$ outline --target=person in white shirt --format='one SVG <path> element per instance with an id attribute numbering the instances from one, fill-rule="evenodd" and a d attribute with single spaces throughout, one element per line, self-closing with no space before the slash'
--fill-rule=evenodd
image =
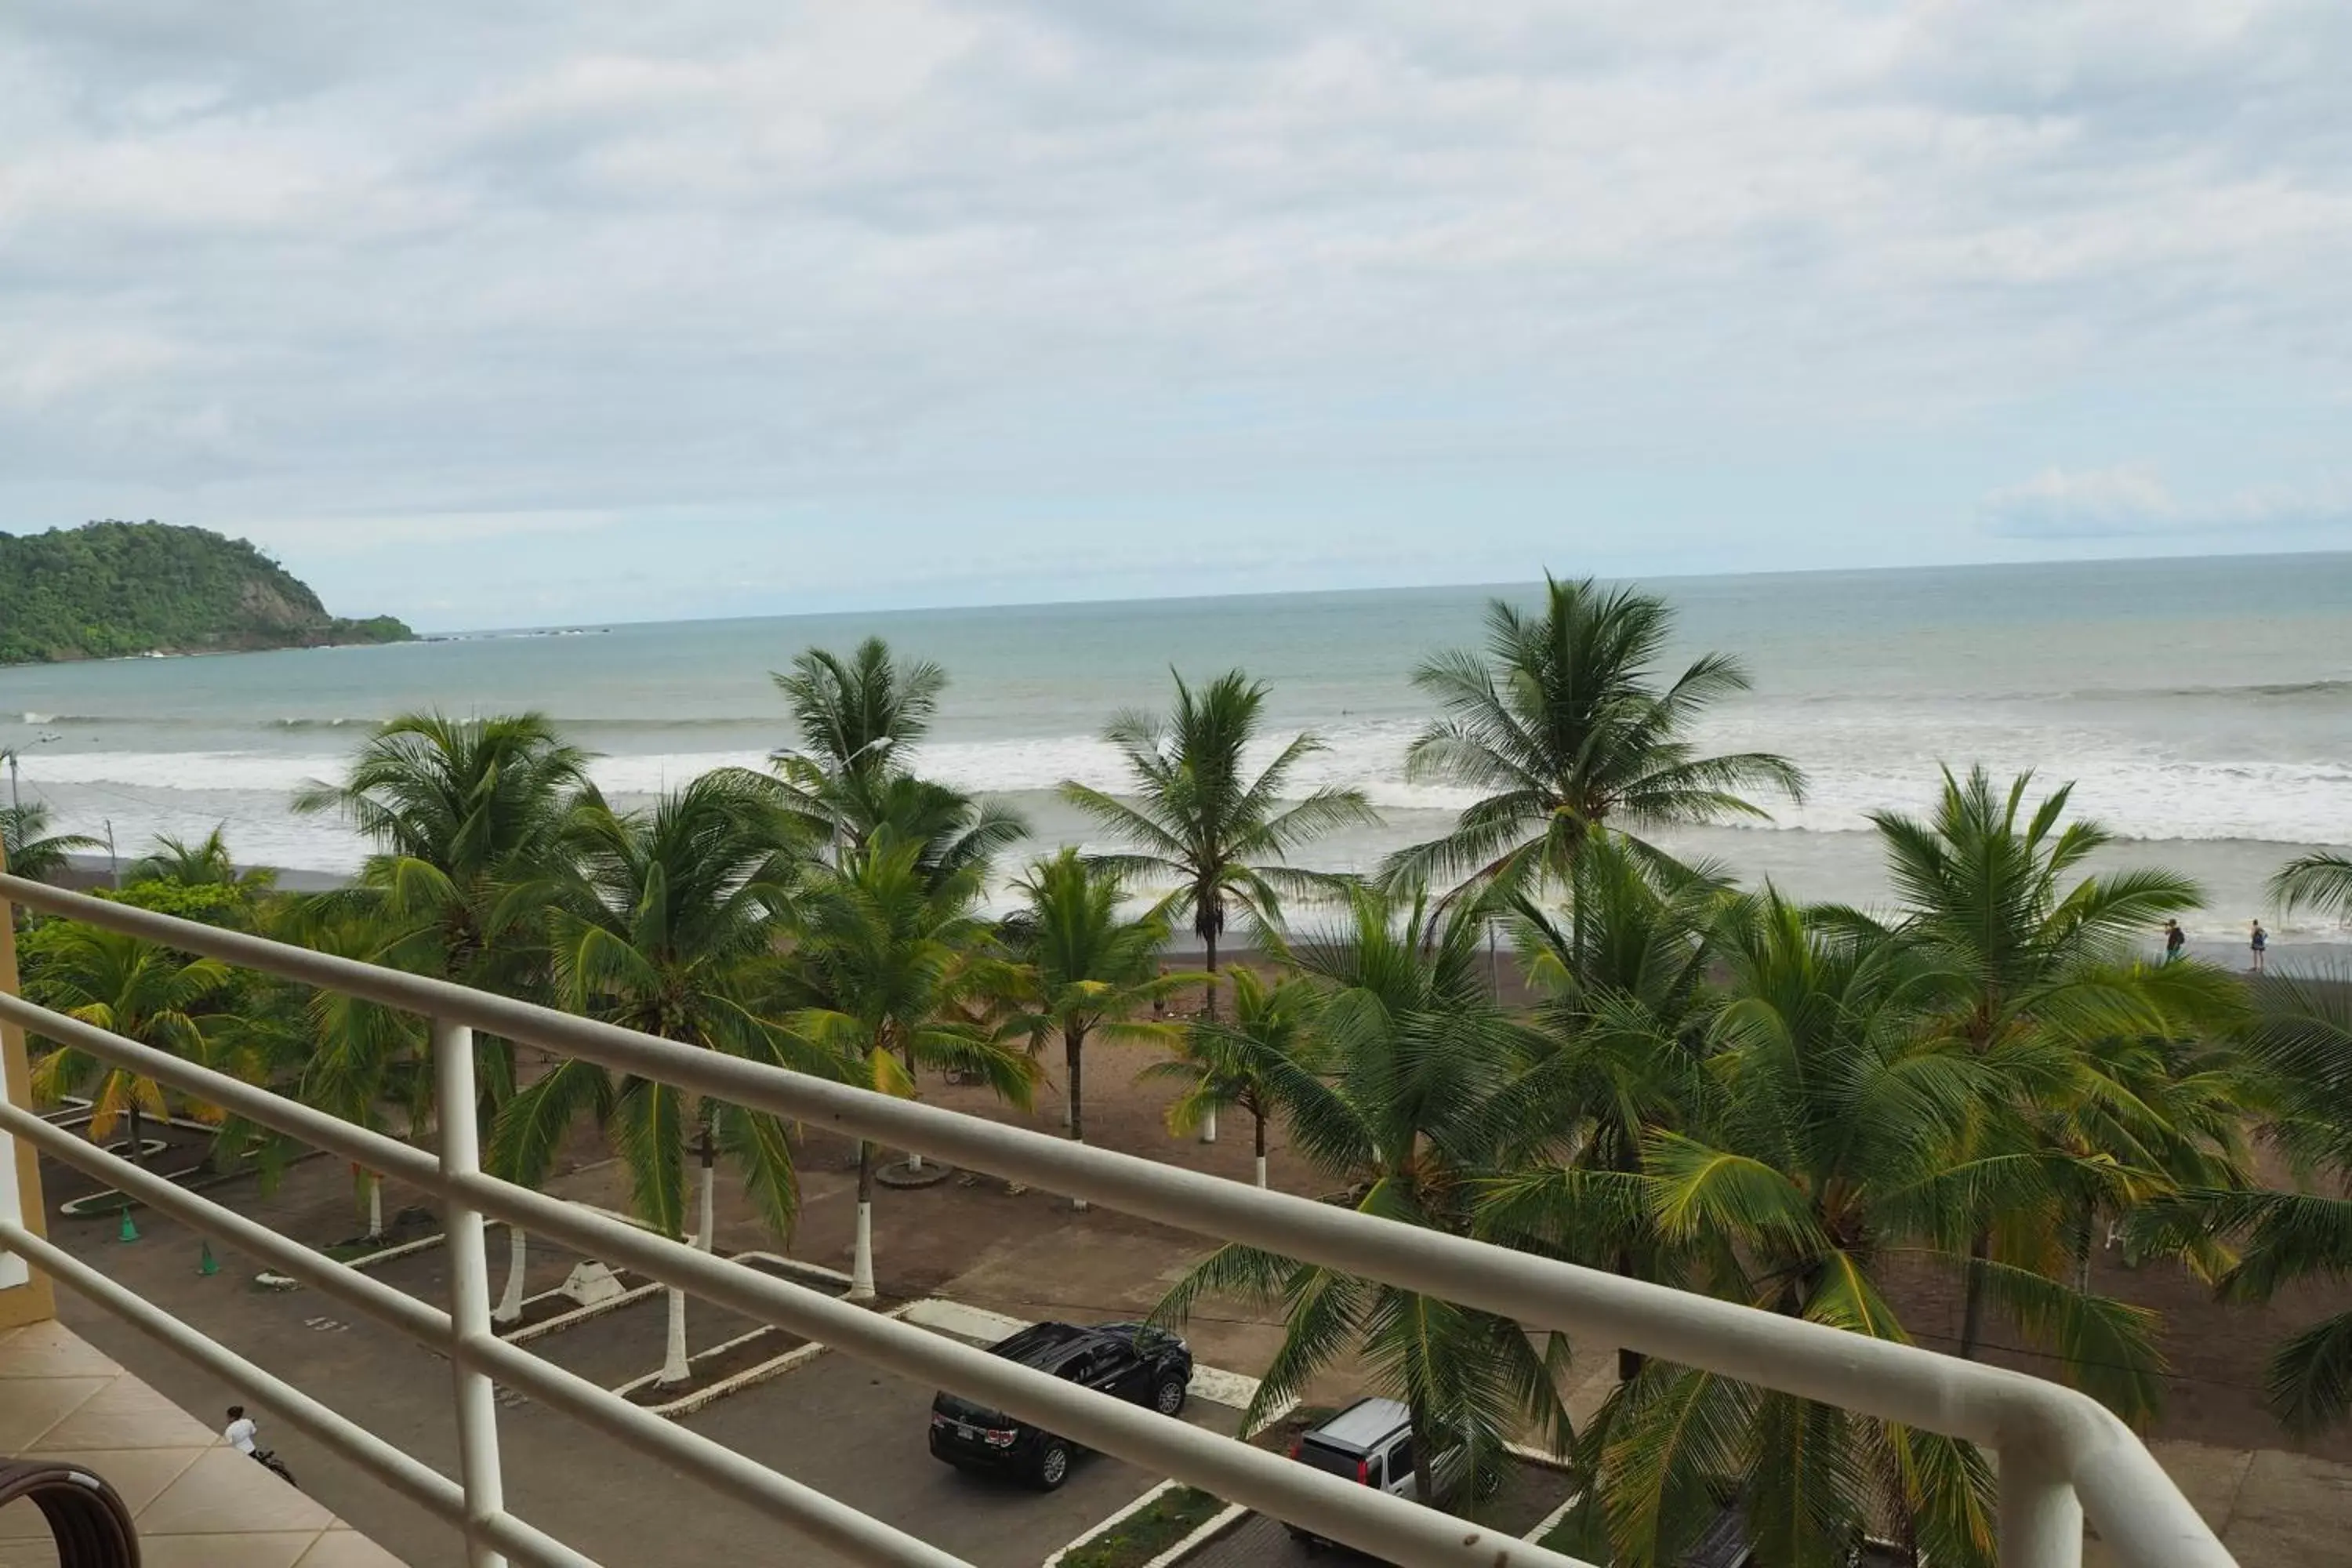
<path id="1" fill-rule="evenodd" d="M 234 1405 L 227 1408 L 228 1423 L 224 1432 L 224 1437 L 231 1447 L 247 1457 L 255 1456 L 257 1449 L 257 1424 L 247 1415 L 243 1405 Z"/>

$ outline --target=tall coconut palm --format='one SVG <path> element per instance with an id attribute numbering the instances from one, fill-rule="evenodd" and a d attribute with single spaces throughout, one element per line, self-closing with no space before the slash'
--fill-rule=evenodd
<path id="1" fill-rule="evenodd" d="M 205 1062 L 210 1056 L 208 1004 L 217 999 L 232 982 L 227 967 L 209 959 L 194 959 L 142 939 L 59 921 L 45 927 L 26 942 L 25 988 L 28 999 L 55 1012 L 192 1061 Z M 91 1139 L 101 1143 L 127 1119 L 132 1162 L 144 1164 L 143 1120 L 168 1118 L 176 1098 L 162 1083 L 72 1046 L 61 1044 L 37 1059 L 30 1079 L 36 1095 L 47 1100 L 80 1093 L 92 1100 Z M 218 1121 L 217 1109 L 192 1103 L 186 1108 L 202 1120 Z"/>
<path id="2" fill-rule="evenodd" d="M 1071 780 L 1062 785 L 1063 796 L 1130 848 L 1097 858 L 1133 881 L 1174 879 L 1178 885 L 1160 906 L 1172 918 L 1189 918 L 1211 977 L 1204 1011 L 1214 1016 L 1220 942 L 1235 910 L 1265 925 L 1277 921 L 1284 893 L 1331 890 L 1334 879 L 1295 866 L 1290 858 L 1312 841 L 1338 828 L 1378 822 L 1360 790 L 1328 785 L 1289 799 L 1298 764 L 1325 747 L 1310 731 L 1293 736 L 1252 778 L 1245 755 L 1262 734 L 1266 688 L 1236 669 L 1196 690 L 1177 676 L 1175 706 L 1167 717 L 1130 710 L 1118 715 L 1104 734 L 1120 754 L 1129 776 L 1131 797 L 1123 799 Z"/>
<path id="3" fill-rule="evenodd" d="M 564 826 L 586 783 L 587 754 L 564 741 L 551 721 L 536 713 L 464 720 L 418 712 L 391 719 L 366 740 L 340 783 L 310 783 L 294 798 L 298 812 L 339 814 L 374 847 L 355 888 L 320 898 L 320 919 L 365 921 L 383 934 L 375 961 L 531 1000 L 552 997 L 541 898 L 516 897 L 517 890 L 558 879 L 565 870 Z M 515 1090 L 515 1058 L 510 1042 L 476 1035 L 481 1117 L 487 1121 Z M 525 1286 L 528 1241 L 520 1227 L 509 1227 L 509 1268 L 497 1316 L 503 1322 L 520 1318 Z"/>
<path id="4" fill-rule="evenodd" d="M 1327 1053 L 1311 1064 L 1268 1049 L 1254 1052 L 1270 1098 L 1288 1125 L 1290 1145 L 1361 1214 L 1458 1235 L 1473 1228 L 1472 1198 L 1507 1143 L 1512 1120 L 1507 1110 L 1521 1058 L 1516 1027 L 1490 998 L 1482 963 L 1482 924 L 1465 910 L 1443 919 L 1365 889 L 1349 893 L 1349 927 L 1332 939 L 1297 942 L 1287 954 L 1318 988 L 1312 1024 Z M 1284 1307 L 1286 1332 L 1243 1421 L 1247 1430 L 1340 1357 L 1357 1353 L 1374 1386 L 1407 1404 L 1417 1434 L 1413 1461 L 1420 1495 L 1444 1507 L 1468 1503 L 1461 1480 L 1493 1474 L 1506 1439 L 1524 1419 L 1557 1447 L 1570 1441 L 1569 1419 L 1559 1391 L 1568 1344 L 1555 1334 L 1543 1353 L 1515 1321 L 1237 1244 L 1213 1252 L 1165 1295 L 1155 1315 L 1179 1322 L 1205 1297 L 1223 1296 Z M 1226 1031 L 1235 1049 L 1251 1050 L 1250 1036 Z M 1465 1462 L 1440 1467 L 1433 1461 L 1458 1448 Z"/>
<path id="5" fill-rule="evenodd" d="M 1960 779 L 1947 771 L 1935 812 L 1925 821 L 1890 811 L 1873 814 L 1898 903 L 1893 931 L 1922 958 L 1937 989 L 1927 1026 L 1955 1037 L 2006 1076 L 2005 1104 L 2039 1120 L 2053 1154 L 2089 1152 L 2076 1144 L 2099 1131 L 2137 1131 L 2158 1143 L 2174 1135 L 2119 1079 L 2115 1058 L 2117 1044 L 2184 1034 L 2198 1021 L 2225 1017 L 2235 997 L 2227 979 L 2202 964 L 2143 963 L 2134 950 L 2167 918 L 2191 910 L 2201 897 L 2194 882 L 2158 868 L 2076 877 L 2112 836 L 2095 820 L 2066 820 L 2072 785 L 2060 787 L 2029 808 L 2030 773 L 2000 790 L 1980 766 Z M 1987 1275 L 1979 1269 L 1967 1287 L 1960 1352 L 1972 1356 L 1978 1348 Z M 2143 1180 L 2161 1180 L 2127 1147 L 2110 1147 L 2117 1169 Z M 1971 1252 L 1983 1264 L 1995 1239 L 1990 1220 L 1978 1230 Z M 2069 1216 L 2068 1235 L 2087 1237 L 2089 1215 Z"/>
<path id="6" fill-rule="evenodd" d="M 1521 1086 L 1528 1150 L 1569 1173 L 1640 1172 L 1644 1137 L 1654 1129 L 1684 1126 L 1709 1089 L 1703 1067 L 1706 1031 L 1722 999 L 1706 980 L 1727 886 L 1710 868 L 1694 869 L 1637 852 L 1622 840 L 1602 837 L 1587 844 L 1567 873 L 1568 906 L 1556 913 L 1522 892 L 1505 903 L 1529 984 L 1536 993 L 1536 1061 Z M 1639 1226 L 1627 1230 L 1604 1211 L 1569 1229 L 1570 1255 L 1635 1278 L 1649 1277 L 1648 1249 Z M 1642 1365 L 1638 1352 L 1620 1351 L 1620 1376 L 1631 1378 Z"/>
<path id="7" fill-rule="evenodd" d="M 1980 1125 L 2002 1087 L 1996 1070 L 1955 1037 L 1919 1028 L 1918 1010 L 1933 987 L 1901 942 L 1828 936 L 1769 891 L 1734 910 L 1719 941 L 1733 995 L 1711 1024 L 1707 1071 L 1717 1086 L 1684 1131 L 1652 1130 L 1640 1176 L 1612 1179 L 1638 1205 L 1689 1289 L 1871 1337 L 1908 1343 L 1912 1336 L 1885 1290 L 1888 1270 L 1909 1264 L 1949 1275 L 1984 1272 L 1966 1256 L 1969 1224 L 1951 1212 L 1956 1192 L 1996 1204 L 2004 1227 L 2053 1229 L 2063 1198 L 2032 1163 L 2013 1158 L 2031 1140 L 2012 1119 L 2006 1143 L 1989 1147 Z M 1990 1564 L 1995 1552 L 1990 1474 L 1970 1447 L 1681 1365 L 1654 1362 L 1618 1389 L 1580 1436 L 1579 1458 L 1598 1482 L 1588 1494 L 1582 1546 L 1628 1568 L 1675 1563 L 1724 1497 L 1741 1500 L 1759 1568 L 1842 1568 L 1867 1526 L 1895 1522 L 1923 1562 Z M 2066 1374 L 2133 1415 L 2151 1407 L 2158 1372 L 2152 1313 L 2081 1293 L 2030 1268 L 2000 1264 L 1990 1272 L 2001 1307 L 2059 1355 Z M 1537 1169 L 1492 1184 L 1487 1202 L 1519 1224 L 1559 1195 L 1558 1173 Z"/>
<path id="8" fill-rule="evenodd" d="M 240 1030 L 268 1058 L 289 1067 L 294 1096 L 306 1104 L 361 1127 L 408 1135 L 423 1131 L 434 1113 L 435 1083 L 428 1031 L 422 1018 L 335 991 L 313 990 L 285 997 L 284 1019 L 271 1019 L 269 1006 L 254 1008 Z M 301 941 L 318 952 L 364 961 L 383 948 L 383 934 L 362 912 L 336 920 L 302 922 Z M 368 1238 L 384 1235 L 382 1173 L 363 1169 L 357 1172 L 365 1202 Z M 275 1023 L 281 1037 L 273 1040 L 260 1037 Z"/>
<path id="9" fill-rule="evenodd" d="M 2264 1303 L 2292 1282 L 2352 1280 L 2352 973 L 2341 970 L 2311 976 L 2266 976 L 2254 983 L 2255 1014 L 2243 1037 L 2248 1054 L 2270 1078 L 2272 1108 L 2264 1130 L 2301 1178 L 2294 1191 L 2231 1186 L 2188 1192 L 2183 1200 L 2211 1234 L 2242 1249 L 2218 1282 L 2223 1300 Z M 2291 1433 L 2305 1437 L 2352 1418 L 2352 1309 L 2334 1313 L 2291 1335 L 2273 1352 L 2266 1377 L 2267 1404 Z"/>
<path id="10" fill-rule="evenodd" d="M 1296 975 L 1269 984 L 1247 967 L 1228 971 L 1234 991 L 1232 1020 L 1194 1019 L 1182 1032 L 1174 1058 L 1148 1065 L 1139 1077 L 1176 1082 L 1183 1089 L 1167 1110 L 1169 1127 L 1180 1135 L 1195 1131 L 1222 1108 L 1240 1109 L 1252 1117 L 1255 1184 L 1267 1186 L 1267 1126 L 1279 1109 L 1275 1085 L 1276 1078 L 1295 1072 L 1313 1072 L 1321 1058 L 1322 1043 L 1310 1024 L 1316 988 L 1310 981 Z"/>
<path id="11" fill-rule="evenodd" d="M 1413 679 L 1444 710 L 1407 750 L 1409 777 L 1484 792 L 1444 837 L 1397 852 L 1383 869 L 1388 880 L 1414 886 L 1460 881 L 1465 888 L 1561 876 L 1589 840 L 1609 828 L 1627 833 L 1767 815 L 1750 796 L 1759 792 L 1801 799 L 1804 776 L 1789 760 L 1764 752 L 1703 755 L 1692 733 L 1708 707 L 1748 689 L 1750 678 L 1736 658 L 1706 653 L 1664 685 L 1661 664 L 1672 638 L 1675 616 L 1664 599 L 1642 591 L 1547 577 L 1544 609 L 1532 616 L 1503 599 L 1489 604 L 1486 649 L 1444 651 L 1421 665 Z"/>
<path id="12" fill-rule="evenodd" d="M 977 912 L 979 878 L 971 868 L 940 878 L 928 874 L 920 842 L 901 842 L 887 826 L 835 866 L 817 870 L 798 895 L 789 969 L 793 1029 L 845 1066 L 852 1079 L 884 1093 L 911 1098 L 923 1068 L 948 1068 L 981 1077 L 1014 1104 L 1027 1105 L 1037 1069 L 1028 1055 L 960 1015 L 960 1005 L 984 976 L 975 959 L 988 933 Z M 869 1300 L 875 1293 L 872 1218 L 877 1148 L 860 1141 L 852 1297 Z"/>
<path id="13" fill-rule="evenodd" d="M 772 760 L 805 822 L 838 860 L 887 826 L 901 841 L 921 842 L 925 873 L 936 879 L 971 866 L 985 873 L 993 858 L 1027 835 L 1027 824 L 1018 814 L 994 803 L 984 802 L 911 773 L 916 747 L 929 731 L 949 679 L 941 667 L 925 659 L 902 666 L 880 638 L 866 638 L 847 658 L 813 647 L 798 656 L 791 670 L 772 675 L 793 713 L 801 746 L 775 752 Z"/>
<path id="14" fill-rule="evenodd" d="M 19 805 L 0 805 L 0 860 L 10 873 L 31 880 L 50 881 L 68 867 L 71 854 L 100 847 L 100 841 L 81 835 L 53 835 L 48 832 L 52 811 L 45 803 L 36 801 Z"/>
<path id="15" fill-rule="evenodd" d="M 836 1066 L 766 1015 L 774 989 L 779 917 L 788 899 L 791 865 L 779 855 L 784 802 L 776 781 L 740 769 L 705 773 L 642 811 L 616 812 L 592 795 L 578 809 L 567 834 L 578 871 L 557 889 L 548 927 L 556 996 L 567 1009 L 660 1037 L 772 1065 L 831 1074 Z M 528 1185 L 543 1181 L 567 1131 L 585 1115 L 605 1129 L 629 1171 L 637 1215 L 662 1236 L 685 1236 L 688 1144 L 707 1135 L 739 1169 L 757 1209 L 780 1237 L 788 1235 L 797 1212 L 797 1184 L 785 1126 L 777 1116 L 702 1098 L 659 1081 L 572 1058 L 518 1093 L 499 1111 L 492 1140 L 494 1163 Z M 676 1384 L 688 1378 L 684 1292 L 671 1290 L 667 1352 L 658 1381 Z M 707 1215 L 696 1227 L 698 1240 L 712 1229 Z"/>
<path id="16" fill-rule="evenodd" d="M 1166 922 L 1154 913 L 1132 920 L 1122 914 L 1123 883 L 1118 872 L 1086 862 L 1076 848 L 1066 847 L 1055 856 L 1036 861 L 1015 885 L 1025 902 L 999 928 L 1013 962 L 1003 973 L 1003 987 L 1015 1009 L 1000 1030 L 1005 1037 L 1059 1033 L 1064 1047 L 1066 1122 L 1071 1139 L 1084 1142 L 1083 1051 L 1090 1037 L 1169 1043 L 1181 1037 L 1181 1026 L 1136 1016 L 1182 985 L 1201 983 L 1198 975 L 1160 973 L 1157 961 L 1167 936 Z"/>

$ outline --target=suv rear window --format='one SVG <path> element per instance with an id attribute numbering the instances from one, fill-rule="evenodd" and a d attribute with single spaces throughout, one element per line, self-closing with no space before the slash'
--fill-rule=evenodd
<path id="1" fill-rule="evenodd" d="M 1360 1464 L 1364 1456 L 1355 1452 L 1338 1448 L 1308 1437 L 1302 1442 L 1297 1456 L 1299 1460 L 1319 1470 L 1353 1480 L 1357 1478 Z"/>

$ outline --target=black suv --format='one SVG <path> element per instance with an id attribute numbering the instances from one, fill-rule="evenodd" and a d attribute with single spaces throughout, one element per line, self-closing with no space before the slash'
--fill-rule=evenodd
<path id="1" fill-rule="evenodd" d="M 990 1347 L 990 1352 L 1173 1416 L 1186 1402 L 1193 1359 L 1188 1345 L 1177 1336 L 1149 1325 L 1129 1322 L 1089 1327 L 1044 1322 L 1023 1330 Z M 1077 1446 L 1010 1416 L 944 1391 L 936 1394 L 929 1420 L 929 1447 L 934 1458 L 959 1468 L 1016 1475 L 1050 1492 L 1066 1481 Z"/>

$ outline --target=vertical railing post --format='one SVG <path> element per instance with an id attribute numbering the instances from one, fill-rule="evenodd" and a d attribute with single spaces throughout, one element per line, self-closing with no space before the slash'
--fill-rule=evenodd
<path id="1" fill-rule="evenodd" d="M 481 1525 L 504 1512 L 494 1384 L 488 1376 L 470 1367 L 461 1353 L 451 1359 L 457 1418 L 460 1479 L 465 1492 L 468 1568 L 506 1568 L 506 1558 L 484 1541 Z M 480 1166 L 472 1030 L 437 1018 L 432 1025 L 442 1173 L 449 1178 L 468 1178 L 479 1173 Z M 478 1209 L 452 1198 L 445 1205 L 444 1224 L 450 1265 L 452 1329 L 460 1348 L 469 1340 L 488 1340 L 493 1333 L 483 1216 Z"/>
<path id="2" fill-rule="evenodd" d="M 2084 1513 L 2070 1479 L 2032 1446 L 2005 1446 L 1998 1455 L 1999 1558 L 2001 1568 L 2080 1568 L 2084 1541 Z"/>
<path id="3" fill-rule="evenodd" d="M 22 1034 L 12 1025 L 0 1023 L 0 1096 L 30 1109 L 31 1100 Z M 26 1207 L 15 1137 L 0 1131 L 0 1222 L 24 1224 Z M 0 891 L 0 993 L 17 994 L 20 989 L 14 934 L 14 904 Z M 22 1289 L 33 1283 L 27 1263 L 14 1252 L 0 1252 L 0 1291 Z M 0 876 L 7 873 L 7 860 L 5 841 L 0 841 Z"/>

